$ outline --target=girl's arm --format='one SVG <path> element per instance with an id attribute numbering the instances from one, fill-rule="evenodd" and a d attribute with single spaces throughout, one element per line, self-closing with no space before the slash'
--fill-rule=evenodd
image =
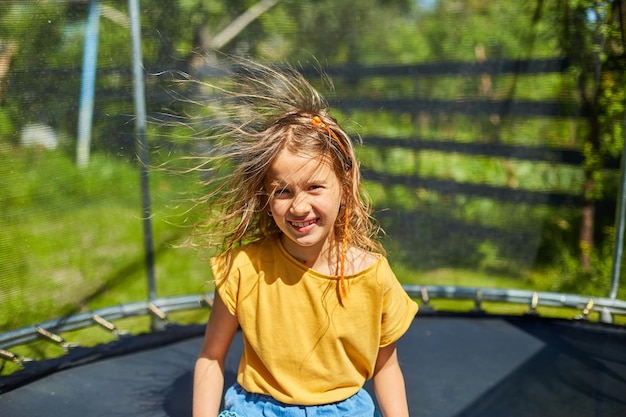
<path id="1" fill-rule="evenodd" d="M 204 339 L 203 345 L 196 363 L 194 372 L 193 399 L 193 417 L 216 417 L 218 414 L 224 387 L 224 365 L 227 352 L 238 327 L 238 319 L 232 315 L 216 292 Z"/>
<path id="2" fill-rule="evenodd" d="M 376 363 L 374 376 L 373 380 L 378 404 L 384 417 L 408 417 L 409 415 L 407 400 L 403 375 L 398 362 L 396 346 L 395 343 L 379 349 L 378 357 Z"/>

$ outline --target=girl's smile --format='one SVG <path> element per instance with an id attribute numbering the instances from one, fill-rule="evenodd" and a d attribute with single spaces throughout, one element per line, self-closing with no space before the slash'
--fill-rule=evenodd
<path id="1" fill-rule="evenodd" d="M 294 228 L 295 228 L 301 233 L 306 233 L 314 228 L 312 227 L 315 226 L 317 222 L 317 218 L 313 220 L 304 222 L 296 222 L 294 221 L 290 222 Z"/>
<path id="2" fill-rule="evenodd" d="M 278 155 L 271 165 L 265 181 L 265 188 L 269 195 L 269 207 L 272 217 L 283 234 L 281 240 L 286 250 L 293 256 L 309 266 L 316 261 L 332 236 L 341 201 L 341 188 L 340 183 L 331 166 L 324 158 L 299 155 L 285 148 Z"/>

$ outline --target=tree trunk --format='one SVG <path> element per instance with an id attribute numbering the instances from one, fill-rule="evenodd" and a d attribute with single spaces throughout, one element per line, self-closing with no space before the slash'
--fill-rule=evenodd
<path id="1" fill-rule="evenodd" d="M 11 60 L 13 56 L 17 51 L 17 44 L 14 42 L 9 42 L 5 45 L 0 45 L 0 98 L 2 98 L 3 89 L 5 85 L 4 81 L 5 77 L 8 73 L 10 66 Z"/>
<path id="2" fill-rule="evenodd" d="M 582 209 L 582 215 L 580 235 L 579 245 L 580 253 L 580 261 L 581 267 L 584 272 L 589 272 L 591 269 L 591 254 L 593 247 L 594 223 L 595 209 L 594 202 L 586 196 L 591 195 L 595 184 L 591 172 L 587 172 L 588 176 L 584 188 L 585 199 Z"/>

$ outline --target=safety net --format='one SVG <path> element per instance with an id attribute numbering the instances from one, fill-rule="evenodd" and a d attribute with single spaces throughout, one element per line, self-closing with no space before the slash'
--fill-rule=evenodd
<path id="1" fill-rule="evenodd" d="M 6 1 L 0 5 L 0 409 L 2 416 L 44 415 L 54 395 L 65 415 L 104 415 L 109 401 L 125 403 L 128 415 L 189 415 L 190 371 L 213 298 L 208 258 L 214 253 L 185 245 L 194 225 L 206 214 L 201 204 L 203 172 L 187 171 L 190 156 L 200 155 L 213 145 L 197 134 L 210 127 L 191 123 L 198 116 L 210 121 L 201 104 L 211 93 L 176 82 L 182 78 L 213 81 L 223 75 L 214 69 L 234 56 L 297 69 L 329 100 L 332 114 L 356 141 L 365 190 L 384 232 L 381 237 L 396 276 L 422 307 L 400 353 L 409 365 L 407 380 L 412 412 L 436 416 L 508 415 L 624 415 L 624 352 L 626 296 L 620 284 L 624 222 L 623 175 L 626 7 L 621 0 L 599 1 L 360 0 L 351 2 L 329 0 L 43 1 Z M 130 389 L 121 396 L 116 381 L 128 381 Z M 82 364 L 71 377 L 59 371 Z M 145 383 L 153 390 L 142 398 Z"/>

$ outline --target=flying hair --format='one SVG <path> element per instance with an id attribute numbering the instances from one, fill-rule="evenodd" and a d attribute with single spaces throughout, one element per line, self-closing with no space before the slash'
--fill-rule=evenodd
<path id="1" fill-rule="evenodd" d="M 345 296 L 344 269 L 347 248 L 354 247 L 384 255 L 384 250 L 378 239 L 380 228 L 371 215 L 370 202 L 361 187 L 361 176 L 353 142 L 349 136 L 329 113 L 328 103 L 299 71 L 289 66 L 275 67 L 247 60 L 230 58 L 225 66 L 220 68 L 213 81 L 193 82 L 203 98 L 193 101 L 207 115 L 192 121 L 196 131 L 195 138 L 203 152 L 197 156 L 193 171 L 202 171 L 206 193 L 197 203 L 208 206 L 207 219 L 196 228 L 192 244 L 214 247 L 227 252 L 239 246 L 279 233 L 279 229 L 268 214 L 268 196 L 263 187 L 264 181 L 271 164 L 283 149 L 327 160 L 341 182 L 342 192 L 342 204 L 334 229 L 336 253 L 341 272 L 341 293 Z"/>

